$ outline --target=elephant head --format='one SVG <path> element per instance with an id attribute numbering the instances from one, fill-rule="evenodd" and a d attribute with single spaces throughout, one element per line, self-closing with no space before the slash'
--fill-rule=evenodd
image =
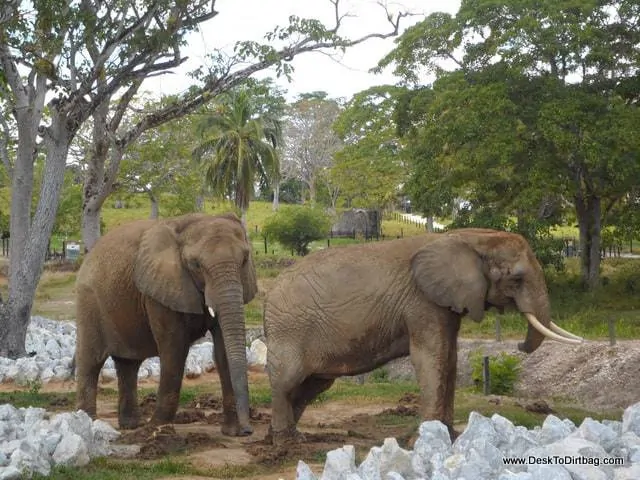
<path id="1" fill-rule="evenodd" d="M 256 274 L 252 260 L 251 249 L 245 230 L 237 216 L 233 215 L 214 216 L 202 214 L 194 214 L 160 221 L 143 234 L 133 269 L 134 282 L 139 290 L 171 310 L 194 314 L 206 314 L 207 310 L 212 317 L 217 317 L 222 332 L 239 421 L 241 425 L 249 426 L 249 405 L 244 314 L 244 304 L 252 300 L 257 292 Z"/>
<path id="2" fill-rule="evenodd" d="M 493 230 L 468 228 L 451 231 L 423 247 L 412 257 L 412 275 L 419 288 L 434 303 L 458 313 L 467 313 L 474 321 L 482 321 L 485 310 L 493 306 L 500 309 L 514 304 L 528 321 L 528 331 L 525 341 L 518 346 L 521 351 L 529 353 L 537 349 L 546 336 L 565 343 L 580 343 L 582 339 L 562 329 L 551 321 L 550 303 L 542 269 L 527 241 L 521 235 Z"/>

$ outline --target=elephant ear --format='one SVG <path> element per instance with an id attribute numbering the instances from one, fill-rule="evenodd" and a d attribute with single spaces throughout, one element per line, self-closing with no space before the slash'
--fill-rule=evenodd
<path id="1" fill-rule="evenodd" d="M 469 316 L 475 321 L 481 321 L 484 315 L 486 294 L 488 289 L 488 283 L 483 273 L 483 263 L 481 257 L 469 246 L 458 238 L 449 235 L 443 234 L 441 238 L 430 243 L 416 252 L 411 260 L 412 275 L 419 289 L 432 301 L 440 306 L 449 308 L 453 311 L 461 314 L 467 311 Z"/>
<path id="2" fill-rule="evenodd" d="M 134 267 L 133 276 L 135 284 L 142 293 L 152 298 L 172 310 L 186 313 L 203 314 L 202 306 L 203 300 L 189 273 L 183 266 L 181 257 L 174 231 L 166 223 L 158 223 L 143 234 Z"/>

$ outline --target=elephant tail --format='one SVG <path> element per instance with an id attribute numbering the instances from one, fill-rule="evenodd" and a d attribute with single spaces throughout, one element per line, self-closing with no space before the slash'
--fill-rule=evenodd
<path id="1" fill-rule="evenodd" d="M 72 358 L 70 369 L 70 376 L 72 379 L 75 378 L 76 368 L 76 354 L 75 352 Z"/>

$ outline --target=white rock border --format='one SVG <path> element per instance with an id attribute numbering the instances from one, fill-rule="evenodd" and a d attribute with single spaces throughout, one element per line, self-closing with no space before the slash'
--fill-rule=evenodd
<path id="1" fill-rule="evenodd" d="M 45 384 L 54 381 L 65 381 L 71 379 L 71 368 L 76 342 L 76 327 L 74 322 L 51 320 L 43 317 L 33 316 L 29 325 L 26 338 L 26 352 L 35 352 L 34 356 L 21 358 L 16 360 L 0 357 L 0 383 L 14 382 L 18 385 L 24 386 L 39 382 Z M 197 378 L 214 368 L 213 351 L 213 343 L 205 341 L 191 346 L 185 367 L 185 378 Z M 249 366 L 264 366 L 266 362 L 266 345 L 259 339 L 254 339 L 247 351 L 247 358 Z M 139 379 L 158 379 L 160 374 L 160 364 L 158 356 L 145 360 L 141 365 L 138 376 Z M 115 364 L 110 357 L 105 363 L 101 372 L 101 382 L 106 383 L 116 380 Z"/>

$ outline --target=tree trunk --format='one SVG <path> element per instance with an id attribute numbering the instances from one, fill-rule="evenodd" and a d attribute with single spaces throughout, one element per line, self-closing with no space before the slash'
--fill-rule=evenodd
<path id="1" fill-rule="evenodd" d="M 96 197 L 85 201 L 82 217 L 82 236 L 85 253 L 89 252 L 95 245 L 101 235 L 100 214 L 100 208 L 97 204 Z"/>
<path id="2" fill-rule="evenodd" d="M 150 219 L 158 219 L 159 217 L 159 204 L 158 200 L 156 196 L 149 192 L 149 195 L 151 204 L 151 208 Z"/>
<path id="3" fill-rule="evenodd" d="M 85 252 L 90 251 L 101 236 L 100 221 L 102 206 L 113 190 L 113 185 L 123 154 L 123 149 L 115 146 L 111 147 L 110 163 L 106 172 L 106 158 L 109 151 L 107 146 L 99 146 L 95 145 L 87 163 L 87 171 L 85 177 L 83 189 L 83 208 L 82 229 L 83 241 Z"/>
<path id="4" fill-rule="evenodd" d="M 433 216 L 427 216 L 426 219 L 426 228 L 428 233 L 433 233 L 434 231 L 434 220 Z"/>
<path id="5" fill-rule="evenodd" d="M 245 207 L 243 210 L 242 208 L 241 218 L 241 222 L 244 228 L 248 235 L 247 220 L 247 210 Z"/>
<path id="6" fill-rule="evenodd" d="M 599 285 L 601 236 L 601 199 L 594 195 L 577 195 L 575 199 L 576 213 L 579 226 L 581 257 L 581 272 L 582 280 L 585 286 L 590 289 L 594 289 Z"/>
<path id="7" fill-rule="evenodd" d="M 30 205 L 25 196 L 31 197 L 32 184 L 23 183 L 29 178 L 33 179 L 33 159 L 17 159 L 12 188 L 11 222 L 9 284 L 7 302 L 0 307 L 0 324 L 4 326 L 0 330 L 0 356 L 15 358 L 26 355 L 25 344 L 26 334 L 36 289 L 43 269 L 48 246 L 55 220 L 64 179 L 64 171 L 71 135 L 63 126 L 61 119 L 53 111 L 52 132 L 46 143 L 47 156 L 38 205 L 32 223 L 28 209 L 25 217 L 23 204 Z M 58 139 L 55 143 L 51 138 Z"/>
<path id="8" fill-rule="evenodd" d="M 204 210 L 204 195 L 200 194 L 196 196 L 195 203 L 195 211 L 198 212 L 203 212 Z"/>
<path id="9" fill-rule="evenodd" d="M 277 211 L 279 207 L 279 197 L 280 185 L 279 181 L 276 181 L 274 186 L 273 193 L 273 198 L 272 209 L 273 211 Z"/>
<path id="10" fill-rule="evenodd" d="M 316 182 L 312 181 L 309 184 L 309 200 L 311 205 L 314 206 L 316 202 L 316 192 L 315 183 Z"/>

